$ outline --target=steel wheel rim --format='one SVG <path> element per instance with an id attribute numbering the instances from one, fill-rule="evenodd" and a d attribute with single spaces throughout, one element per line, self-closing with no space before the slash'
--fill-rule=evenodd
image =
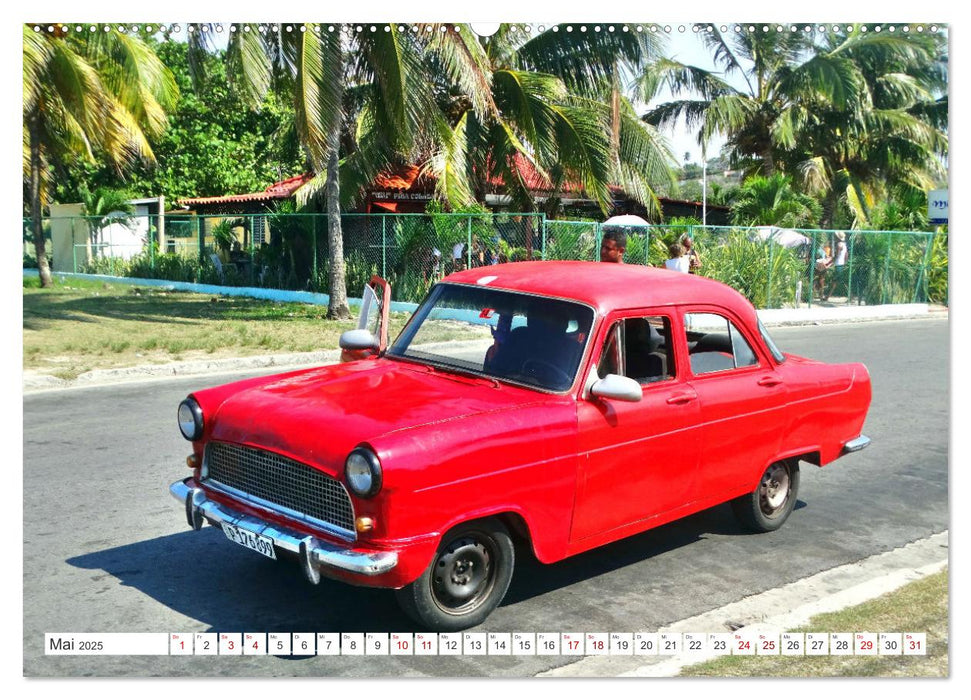
<path id="1" fill-rule="evenodd" d="M 439 608 L 449 614 L 466 614 L 478 608 L 489 596 L 494 586 L 495 576 L 496 547 L 492 540 L 482 536 L 466 535 L 451 542 L 439 552 L 434 564 L 434 570 L 431 580 L 432 597 Z"/>
<path id="2" fill-rule="evenodd" d="M 763 514 L 769 518 L 775 517 L 784 510 L 789 499 L 791 487 L 791 480 L 788 468 L 776 463 L 767 469 L 761 481 L 759 493 L 760 508 Z"/>

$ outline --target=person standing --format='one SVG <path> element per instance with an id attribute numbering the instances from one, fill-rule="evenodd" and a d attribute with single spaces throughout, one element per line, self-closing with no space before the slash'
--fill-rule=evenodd
<path id="1" fill-rule="evenodd" d="M 825 299 L 828 299 L 832 295 L 836 288 L 844 283 L 844 276 L 848 255 L 845 232 L 841 231 L 837 231 L 835 235 L 836 240 L 836 244 L 832 262 L 833 269 L 831 275 L 832 280 L 827 292 Z"/>
<path id="2" fill-rule="evenodd" d="M 623 231 L 615 230 L 608 230 L 603 233 L 602 241 L 600 251 L 600 262 L 623 263 L 623 256 L 626 249 L 627 236 Z"/>
<path id="3" fill-rule="evenodd" d="M 815 262 L 815 274 L 814 285 L 817 296 L 822 300 L 825 298 L 826 280 L 826 274 L 828 270 L 833 264 L 833 259 L 831 253 L 831 249 L 829 245 L 825 245 Z"/>
<path id="4" fill-rule="evenodd" d="M 686 273 L 690 273 L 690 258 L 681 245 L 677 243 L 669 245 L 669 257 L 665 262 L 665 269 Z"/>
<path id="5" fill-rule="evenodd" d="M 686 234 L 681 238 L 681 245 L 684 250 L 684 254 L 689 260 L 689 267 L 688 272 L 692 274 L 697 274 L 701 267 L 701 262 L 699 252 L 694 248 L 692 238 Z"/>

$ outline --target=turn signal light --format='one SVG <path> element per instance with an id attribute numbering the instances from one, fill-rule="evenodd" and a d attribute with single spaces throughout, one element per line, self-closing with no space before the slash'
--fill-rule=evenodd
<path id="1" fill-rule="evenodd" d="M 360 517 L 356 519 L 356 531 L 359 533 L 363 533 L 371 531 L 374 529 L 374 520 L 369 517 Z"/>
<path id="2" fill-rule="evenodd" d="M 186 463 L 189 468 L 195 470 L 200 466 L 200 460 L 198 456 L 194 453 L 189 455 L 186 459 Z"/>

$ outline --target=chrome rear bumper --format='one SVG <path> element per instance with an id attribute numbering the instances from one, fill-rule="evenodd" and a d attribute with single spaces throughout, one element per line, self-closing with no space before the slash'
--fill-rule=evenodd
<path id="1" fill-rule="evenodd" d="M 841 456 L 850 453 L 859 451 L 867 447 L 871 442 L 870 438 L 864 435 L 861 435 L 845 444 L 841 452 Z"/>
<path id="2" fill-rule="evenodd" d="M 366 576 L 375 576 L 389 572 L 397 565 L 398 556 L 396 551 L 369 551 L 344 548 L 235 510 L 208 498 L 200 488 L 189 486 L 186 480 L 172 483 L 169 490 L 174 498 L 185 505 L 187 523 L 194 529 L 200 529 L 205 519 L 215 524 L 227 523 L 254 534 L 258 534 L 271 539 L 276 547 L 297 554 L 306 578 L 316 584 L 320 579 L 320 567 L 328 567 Z"/>

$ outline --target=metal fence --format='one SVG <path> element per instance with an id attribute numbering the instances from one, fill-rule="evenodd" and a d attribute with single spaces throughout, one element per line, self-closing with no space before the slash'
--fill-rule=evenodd
<path id="1" fill-rule="evenodd" d="M 652 226 L 622 226 L 627 236 L 625 263 L 663 266 L 671 245 L 690 237 L 702 263 L 698 273 L 725 282 L 745 295 L 758 309 L 800 306 L 926 302 L 948 304 L 948 234 L 939 232 L 789 230 L 768 227 Z M 108 223 L 84 217 L 45 219 L 53 270 L 243 286 L 329 292 L 329 252 L 326 214 L 268 214 L 239 216 L 201 216 L 129 217 Z M 542 214 L 348 214 L 341 216 L 347 287 L 351 295 L 376 274 L 390 281 L 395 300 L 419 301 L 435 281 L 456 270 L 521 260 L 597 260 L 605 227 L 601 222 L 547 220 Z M 846 246 L 844 265 L 835 264 L 840 233 Z M 25 264 L 29 264 L 32 245 L 26 242 L 30 219 L 25 219 Z"/>

